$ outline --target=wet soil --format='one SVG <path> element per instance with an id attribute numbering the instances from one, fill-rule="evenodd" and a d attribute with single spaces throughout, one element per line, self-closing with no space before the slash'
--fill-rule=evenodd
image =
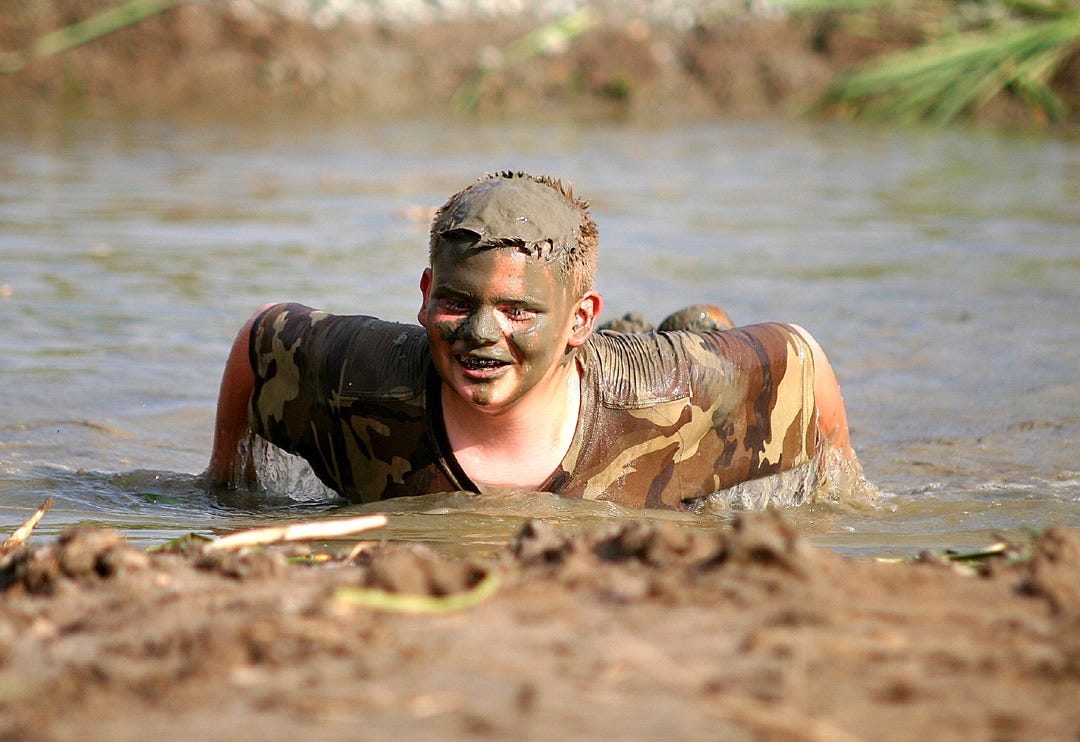
<path id="1" fill-rule="evenodd" d="M 622 523 L 592 532 L 560 532 L 540 521 L 527 523 L 501 555 L 483 560 L 438 555 L 417 545 L 376 545 L 346 560 L 351 543 L 315 545 L 314 552 L 334 555 L 323 563 L 292 546 L 216 554 L 197 544 L 155 554 L 134 550 L 113 530 L 80 530 L 7 556 L 0 567 L 0 737 L 8 739 L 242 738 L 309 738 L 722 739 L 1077 739 L 1080 720 L 1080 531 L 1057 529 L 971 568 L 933 555 L 903 564 L 856 561 L 810 546 L 776 513 L 743 516 L 727 531 L 707 534 L 660 524 Z M 387 596 L 415 596 L 394 604 Z"/>
<path id="2" fill-rule="evenodd" d="M 333 112 L 366 117 L 466 115 L 647 118 L 798 116 L 812 107 L 839 73 L 863 61 L 917 43 L 921 33 L 901 16 L 866 15 L 853 25 L 831 14 L 783 20 L 745 13 L 694 23 L 683 29 L 630 14 L 599 17 L 587 32 L 516 61 L 506 55 L 513 42 L 538 27 L 538 20 L 524 16 L 498 19 L 453 18 L 429 23 L 345 23 L 323 30 L 251 2 L 189 3 L 60 54 L 31 60 L 17 72 L 0 75 L 0 97 L 6 102 L 67 106 L 78 111 L 179 116 L 235 112 L 318 116 Z M 110 0 L 31 0 L 10 4 L 0 16 L 0 51 L 26 50 L 33 40 L 115 4 Z M 1080 111 L 1080 58 L 1079 54 L 1060 75 L 1055 87 Z M 984 117 L 1020 121 L 1032 120 L 1029 109 L 1004 96 L 982 112 Z"/>

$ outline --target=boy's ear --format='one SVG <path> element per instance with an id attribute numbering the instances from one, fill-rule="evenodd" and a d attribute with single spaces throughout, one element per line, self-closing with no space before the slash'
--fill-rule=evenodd
<path id="1" fill-rule="evenodd" d="M 573 324 L 568 342 L 570 347 L 578 347 L 584 344 L 595 328 L 596 323 L 602 309 L 603 302 L 602 297 L 598 292 L 591 290 L 578 300 L 573 317 Z"/>
<path id="2" fill-rule="evenodd" d="M 417 315 L 418 322 L 422 325 L 426 327 L 426 318 L 427 308 L 432 278 L 432 270 L 429 266 L 423 272 L 420 278 L 420 288 L 422 296 L 422 303 Z"/>

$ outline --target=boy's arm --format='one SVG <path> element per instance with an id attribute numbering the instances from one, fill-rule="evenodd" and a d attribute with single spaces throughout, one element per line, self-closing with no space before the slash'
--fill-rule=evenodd
<path id="1" fill-rule="evenodd" d="M 846 410 L 840 387 L 832 367 L 824 351 L 814 338 L 803 328 L 797 325 L 792 326 L 805 339 L 811 349 L 814 362 L 814 392 L 818 418 L 817 423 L 819 437 L 828 443 L 831 448 L 841 453 L 846 461 L 854 461 L 857 457 L 851 446 Z"/>
<path id="2" fill-rule="evenodd" d="M 243 471 L 239 471 L 240 461 L 240 442 L 251 434 L 248 427 L 248 408 L 255 381 L 255 377 L 249 358 L 250 334 L 255 321 L 272 304 L 268 304 L 251 316 L 237 334 L 227 359 L 221 382 L 215 420 L 215 428 L 210 461 L 204 476 L 208 485 L 233 483 L 238 481 L 255 482 L 257 478 L 253 462 L 248 460 Z"/>

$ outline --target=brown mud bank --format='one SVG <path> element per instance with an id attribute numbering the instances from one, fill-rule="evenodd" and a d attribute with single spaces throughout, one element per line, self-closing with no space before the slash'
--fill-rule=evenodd
<path id="1" fill-rule="evenodd" d="M 300 564 L 282 547 L 222 554 L 197 547 L 151 554 L 131 549 L 115 531 L 83 530 L 7 556 L 0 570 L 0 734 L 4 739 L 306 738 L 723 739 L 1077 739 L 1080 720 L 1080 531 L 1051 530 L 1023 548 L 969 569 L 941 560 L 894 564 L 850 560 L 807 545 L 778 514 L 742 516 L 730 530 L 710 534 L 637 523 L 572 535 L 529 522 L 497 559 L 479 561 L 437 556 L 413 545 L 377 545 L 349 558 Z"/>
<path id="2" fill-rule="evenodd" d="M 660 118 L 680 117 L 798 115 L 814 104 L 839 73 L 883 53 L 912 46 L 919 33 L 899 18 L 877 17 L 872 35 L 856 34 L 827 14 L 811 19 L 775 19 L 741 12 L 680 26 L 627 12 L 595 16 L 583 32 L 556 36 L 530 50 L 514 43 L 544 24 L 528 14 L 415 23 L 385 22 L 341 23 L 325 30 L 253 2 L 187 3 L 76 48 L 29 63 L 18 72 L 0 75 L 0 96 L 8 107 L 17 102 L 64 103 L 85 109 L 155 114 L 281 109 L 294 114 L 333 111 L 369 117 L 452 114 L 473 101 L 475 112 L 499 115 Z M 10 4 L 0 18 L 0 50 L 24 50 L 35 39 L 116 4 L 105 0 L 35 0 Z M 982 114 L 999 119 L 1027 120 L 1031 113 L 1004 96 Z M 1080 98 L 1080 63 L 1062 79 L 1067 100 Z"/>

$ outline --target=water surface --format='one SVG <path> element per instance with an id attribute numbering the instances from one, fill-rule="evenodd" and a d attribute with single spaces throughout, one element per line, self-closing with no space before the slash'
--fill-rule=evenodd
<path id="1" fill-rule="evenodd" d="M 829 352 L 844 388 L 854 440 L 868 475 L 886 494 L 876 507 L 803 506 L 790 514 L 812 540 L 852 554 L 891 554 L 931 548 L 973 546 L 1057 524 L 1080 526 L 1080 197 L 1080 142 L 1048 136 L 975 130 L 904 131 L 799 122 L 712 122 L 650 128 L 618 124 L 414 122 L 380 125 L 338 121 L 197 122 L 5 117 L 0 131 L 0 527 L 10 531 L 49 495 L 57 500 L 37 536 L 46 538 L 75 523 L 116 526 L 146 546 L 190 531 L 213 533 L 270 521 L 315 517 L 335 505 L 313 495 L 222 503 L 195 485 L 206 462 L 219 377 L 232 336 L 251 311 L 270 300 L 296 300 L 329 309 L 413 322 L 426 252 L 427 214 L 451 193 L 488 170 L 519 169 L 561 176 L 591 202 L 601 234 L 600 284 L 609 318 L 636 309 L 656 321 L 684 304 L 705 301 L 721 305 L 740 323 L 779 319 L 807 326 Z M 499 544 L 530 514 L 568 522 L 595 522 L 627 514 L 601 506 L 543 498 L 505 503 L 447 494 L 392 504 L 390 535 L 442 544 Z M 716 523 L 671 513 L 663 517 L 698 528 Z"/>

